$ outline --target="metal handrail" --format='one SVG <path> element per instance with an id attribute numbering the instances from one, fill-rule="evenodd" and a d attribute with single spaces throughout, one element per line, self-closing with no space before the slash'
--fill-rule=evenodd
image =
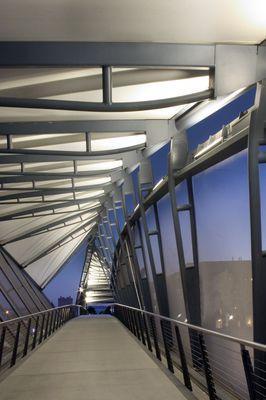
<path id="1" fill-rule="evenodd" d="M 266 353 L 266 345 L 251 341 L 235 337 L 230 335 L 224 334 L 211 330 L 195 325 L 183 322 L 158 314 L 154 313 L 141 309 L 119 303 L 113 303 L 109 305 L 112 306 L 118 306 L 127 308 L 136 311 L 167 321 L 174 323 L 180 326 L 186 327 L 195 331 L 209 335 L 215 336 L 233 342 L 237 343 L 241 345 L 251 347 L 258 350 L 265 351 Z"/>
<path id="2" fill-rule="evenodd" d="M 53 311 L 69 307 L 76 307 L 85 309 L 82 306 L 73 304 L 68 304 L 70 305 L 66 305 L 58 307 L 47 309 L 46 309 L 42 311 L 30 314 L 25 315 L 8 320 L 0 322 L 0 327 L 9 323 L 17 322 L 22 320 L 30 318 L 36 316 Z"/>
<path id="3" fill-rule="evenodd" d="M 150 351 L 154 352 L 159 362 L 166 363 L 169 371 L 175 375 L 175 367 L 183 374 L 184 384 L 190 391 L 194 391 L 192 381 L 208 394 L 210 400 L 227 399 L 229 394 L 233 399 L 243 399 L 258 400 L 257 393 L 260 399 L 266 399 L 265 373 L 266 369 L 265 355 L 266 345 L 224 334 L 158 314 L 134 307 L 119 303 L 112 303 L 113 313 Z M 205 335 L 219 338 L 238 345 L 234 346 L 222 343 L 209 341 L 205 342 Z M 186 332 L 180 330 L 179 327 L 186 328 Z M 202 379 L 204 375 L 206 383 Z"/>
<path id="4" fill-rule="evenodd" d="M 0 371 L 13 367 L 16 363 L 18 358 L 24 358 L 29 352 L 33 350 L 64 324 L 71 319 L 79 315 L 80 311 L 83 307 L 75 304 L 63 305 L 65 306 L 56 307 L 4 321 L 0 323 Z M 11 341 L 9 336 L 10 332 L 12 336 Z"/>

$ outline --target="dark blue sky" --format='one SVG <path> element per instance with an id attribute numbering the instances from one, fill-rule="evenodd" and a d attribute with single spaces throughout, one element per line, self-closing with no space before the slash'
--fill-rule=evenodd
<path id="1" fill-rule="evenodd" d="M 247 164 L 245 151 L 242 154 L 235 156 L 229 160 L 202 173 L 193 179 L 195 193 L 197 224 L 199 240 L 199 256 L 202 261 L 220 259 L 236 259 L 240 257 L 244 259 L 250 259 L 249 218 L 248 199 Z M 237 117 L 239 113 L 252 106 L 256 90 L 252 89 L 239 98 L 191 128 L 187 132 L 190 150 L 195 149 L 199 143 L 204 142 L 212 134 Z M 50 283 L 45 290 L 45 294 L 56 306 L 58 296 L 73 296 L 74 302 L 79 282 L 85 255 L 86 244 L 84 244 L 73 257 L 69 260 L 61 271 Z M 169 235 L 169 227 L 171 216 L 168 197 L 159 202 L 159 210 L 163 224 L 162 228 L 163 234 L 169 236 L 168 247 L 165 261 L 171 261 L 176 255 L 173 241 Z M 167 174 L 167 155 L 169 151 L 169 143 L 151 157 L 155 183 Z M 181 221 L 184 237 L 189 238 L 188 225 L 185 214 Z M 191 246 L 187 242 L 184 246 L 187 259 L 189 263 L 191 256 Z M 182 188 L 176 192 L 180 201 L 182 193 Z M 136 187 L 137 170 L 132 176 Z M 163 228 L 168 226 L 168 230 Z M 222 229 L 217 229 L 218 225 Z"/>
<path id="2" fill-rule="evenodd" d="M 44 291 L 45 294 L 54 305 L 57 306 L 57 301 L 60 296 L 66 297 L 71 296 L 74 302 L 76 301 L 76 296 L 79 283 L 84 262 L 86 248 L 88 243 L 85 241 L 80 247 L 77 251 L 69 260 L 61 270 L 55 277 L 47 286 Z"/>

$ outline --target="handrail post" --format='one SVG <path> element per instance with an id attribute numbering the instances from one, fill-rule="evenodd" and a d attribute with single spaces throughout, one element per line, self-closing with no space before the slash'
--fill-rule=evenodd
<path id="1" fill-rule="evenodd" d="M 164 346 L 165 350 L 165 354 L 167 362 L 167 365 L 170 372 L 174 373 L 174 369 L 172 360 L 170 351 L 168 345 L 165 329 L 164 321 L 162 320 L 160 320 L 161 329 L 163 338 Z"/>
<path id="2" fill-rule="evenodd" d="M 133 315 L 133 311 L 131 310 L 129 310 L 130 319 L 131 319 L 132 328 L 132 332 L 135 336 L 137 335 L 136 332 L 135 323 Z"/>
<path id="3" fill-rule="evenodd" d="M 141 340 L 141 337 L 140 336 L 138 322 L 136 316 L 135 311 L 133 311 L 133 316 L 135 325 L 136 335 L 139 340 Z"/>
<path id="4" fill-rule="evenodd" d="M 185 354 L 183 346 L 182 340 L 178 326 L 176 324 L 175 328 L 176 338 L 179 352 L 181 364 L 182 371 L 183 375 L 184 383 L 187 388 L 192 391 L 192 387 L 189 373 L 187 363 Z"/>
<path id="5" fill-rule="evenodd" d="M 254 373 L 251 361 L 249 352 L 245 347 L 244 345 L 240 345 L 241 355 L 245 374 L 249 395 L 250 400 L 256 400 L 256 394 L 253 377 Z"/>
<path id="6" fill-rule="evenodd" d="M 0 367 L 1 367 L 3 355 L 4 347 L 5 340 L 6 330 L 7 329 L 6 326 L 3 326 L 1 334 L 0 345 Z"/>
<path id="7" fill-rule="evenodd" d="M 43 339 L 43 334 L 45 319 L 45 314 L 43 314 L 42 319 L 42 321 L 40 333 L 38 344 L 42 344 L 41 343 Z"/>
<path id="8" fill-rule="evenodd" d="M 54 317 L 55 315 L 53 310 L 51 313 L 50 323 L 49 327 L 48 336 L 50 336 L 52 332 L 53 327 Z"/>
<path id="9" fill-rule="evenodd" d="M 143 330 L 142 316 L 141 315 L 139 311 L 137 314 L 137 316 L 140 329 L 141 340 L 142 340 L 143 345 L 147 346 L 146 345 L 146 342 Z"/>
<path id="10" fill-rule="evenodd" d="M 35 328 L 33 340 L 32 345 L 32 350 L 36 347 L 36 343 L 38 331 L 39 321 L 39 316 L 37 316 L 35 324 Z"/>
<path id="11" fill-rule="evenodd" d="M 57 315 L 57 310 L 55 310 L 54 313 L 54 315 L 52 327 L 52 332 L 53 334 L 56 329 L 56 325 Z"/>
<path id="12" fill-rule="evenodd" d="M 45 330 L 44 339 L 46 339 L 48 335 L 48 330 L 49 324 L 50 314 L 48 311 L 47 315 L 46 326 Z"/>
<path id="13" fill-rule="evenodd" d="M 202 333 L 199 333 L 199 341 L 202 357 L 204 369 L 206 380 L 209 397 L 210 400 L 218 400 L 214 383 L 213 379 L 212 370 L 209 361 L 208 357 L 207 350 Z"/>
<path id="14" fill-rule="evenodd" d="M 27 330 L 26 334 L 24 347 L 23 352 L 23 356 L 24 358 L 27 354 L 28 350 L 28 346 L 30 334 L 31 324 L 31 318 L 29 318 L 28 323 Z"/>
<path id="15" fill-rule="evenodd" d="M 155 350 L 157 359 L 160 361 L 161 361 L 161 354 L 158 342 L 158 338 L 155 324 L 153 316 L 150 316 L 150 324 L 152 332 L 153 339 L 154 343 Z"/>
<path id="16" fill-rule="evenodd" d="M 149 351 L 152 352 L 152 346 L 150 338 L 150 335 L 148 329 L 146 318 L 145 314 L 142 315 L 143 320 L 144 328 L 146 334 L 146 338 Z"/>
<path id="17" fill-rule="evenodd" d="M 20 333 L 21 321 L 19 321 L 17 327 L 16 334 L 14 342 L 13 350 L 10 365 L 10 367 L 14 366 L 16 364 L 17 352 L 18 348 L 19 340 Z"/>

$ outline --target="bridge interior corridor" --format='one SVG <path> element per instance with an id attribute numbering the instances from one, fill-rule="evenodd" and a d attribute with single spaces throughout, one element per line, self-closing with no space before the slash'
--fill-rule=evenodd
<path id="1" fill-rule="evenodd" d="M 119 399 L 136 400 L 148 399 L 182 400 L 186 398 L 176 387 L 160 368 L 116 318 L 108 316 L 95 317 L 81 316 L 70 321 L 66 324 L 16 368 L 0 384 L 1 400 L 31 400 L 35 399 L 42 400 L 54 399 L 61 400 L 75 399 L 108 400 Z"/>

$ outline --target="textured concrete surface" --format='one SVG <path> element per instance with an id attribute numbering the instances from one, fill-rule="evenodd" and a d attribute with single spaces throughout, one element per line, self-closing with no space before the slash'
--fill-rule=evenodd
<path id="1" fill-rule="evenodd" d="M 81 317 L 68 323 L 8 376 L 0 385 L 0 400 L 72 400 L 76 399 L 83 400 L 160 400 L 184 400 L 185 398 L 155 363 L 115 318 L 94 318 Z"/>

